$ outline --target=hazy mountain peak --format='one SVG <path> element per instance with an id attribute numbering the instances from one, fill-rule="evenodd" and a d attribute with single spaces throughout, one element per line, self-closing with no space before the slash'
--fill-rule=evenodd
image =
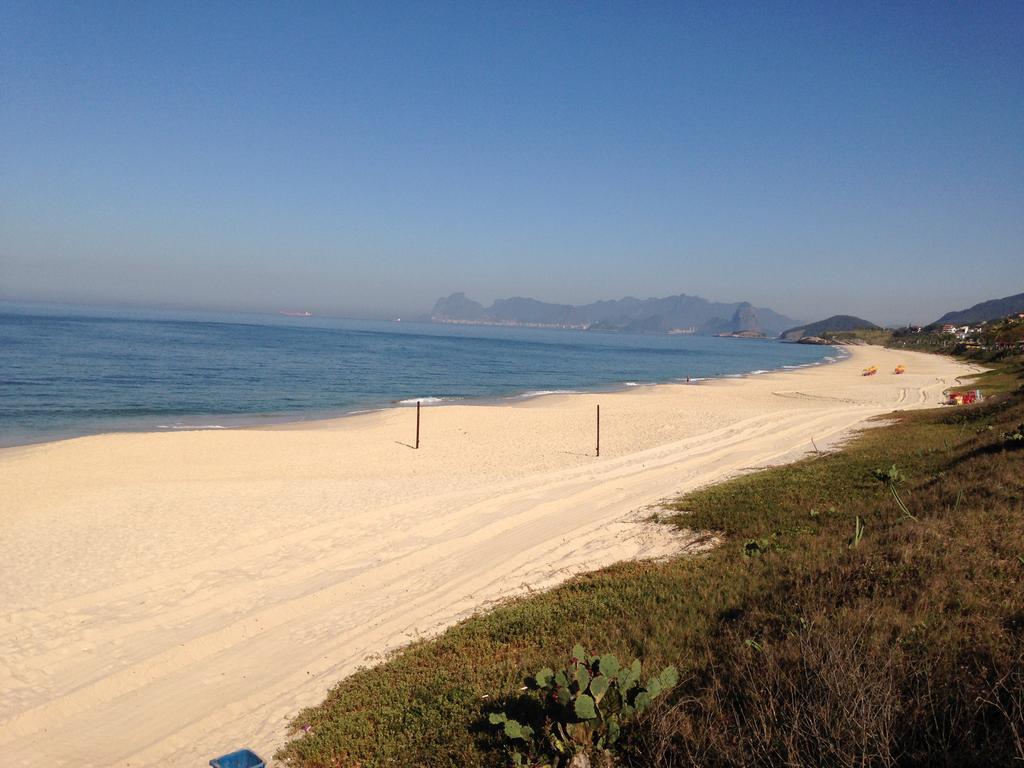
<path id="1" fill-rule="evenodd" d="M 965 310 L 948 312 L 938 319 L 934 324 L 966 324 L 998 319 L 1013 313 L 1024 312 L 1024 292 L 1000 299 L 995 299 L 979 303 Z"/>
<path id="2" fill-rule="evenodd" d="M 467 298 L 464 292 L 456 292 L 447 297 L 443 297 L 438 299 L 431 313 L 431 319 L 437 321 L 460 320 L 483 320 L 486 316 L 484 308 L 480 303 Z"/>

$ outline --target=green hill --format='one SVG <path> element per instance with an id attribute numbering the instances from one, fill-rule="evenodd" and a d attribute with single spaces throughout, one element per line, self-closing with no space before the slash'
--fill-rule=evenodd
<path id="1" fill-rule="evenodd" d="M 836 315 L 814 323 L 793 327 L 780 334 L 782 339 L 797 340 L 804 337 L 817 336 L 822 336 L 829 333 L 842 332 L 857 330 L 880 330 L 879 326 L 858 317 L 847 315 Z"/>

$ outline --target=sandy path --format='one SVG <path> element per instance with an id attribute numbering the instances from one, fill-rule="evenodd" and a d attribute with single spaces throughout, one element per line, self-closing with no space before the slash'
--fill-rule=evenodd
<path id="1" fill-rule="evenodd" d="M 320 699 L 342 675 L 415 637 L 431 634 L 492 600 L 619 560 L 676 552 L 695 543 L 638 521 L 637 510 L 668 495 L 806 452 L 813 440 L 822 448 L 874 414 L 932 404 L 968 367 L 940 357 L 853 347 L 851 360 L 829 366 L 686 386 L 647 387 L 617 394 L 550 396 L 504 406 L 449 406 L 424 410 L 422 449 L 415 452 L 400 443 L 410 440 L 412 412 L 407 408 L 274 430 L 107 435 L 0 451 L 0 758 L 4 766 L 68 765 L 195 766 L 244 743 L 268 758 L 283 740 L 288 716 Z M 593 406 L 602 404 L 602 458 L 593 459 Z M 859 369 L 876 363 L 883 373 L 864 379 Z M 909 367 L 902 377 L 888 373 L 900 361 Z"/>

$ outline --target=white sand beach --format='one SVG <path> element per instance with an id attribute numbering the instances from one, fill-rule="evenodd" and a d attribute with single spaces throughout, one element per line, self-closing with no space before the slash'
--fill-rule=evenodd
<path id="1" fill-rule="evenodd" d="M 543 396 L 505 405 L 453 405 L 423 408 L 421 450 L 411 450 L 416 409 L 402 407 L 341 419 L 264 429 L 102 435 L 0 451 L 0 762 L 5 766 L 196 766 L 244 744 L 269 759 L 285 738 L 288 719 L 304 706 L 317 704 L 336 680 L 415 638 L 429 636 L 496 599 L 555 584 L 573 574 L 628 558 L 660 556 L 701 544 L 641 520 L 644 509 L 658 500 L 742 471 L 797 457 L 832 444 L 876 414 L 935 405 L 944 389 L 975 369 L 944 357 L 852 346 L 849 359 L 831 365 L 702 383 L 637 387 L 618 393 Z M 602 456 L 594 458 L 594 406 L 602 405 Z M 863 378 L 860 370 L 877 364 L 879 375 Z M 891 373 L 902 362 L 906 375 Z"/>

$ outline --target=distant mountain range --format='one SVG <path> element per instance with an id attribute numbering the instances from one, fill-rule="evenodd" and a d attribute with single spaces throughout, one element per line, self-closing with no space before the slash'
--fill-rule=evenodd
<path id="1" fill-rule="evenodd" d="M 864 319 L 848 315 L 836 315 L 820 321 L 788 329 L 781 334 L 782 338 L 789 340 L 798 340 L 805 337 L 819 337 L 826 333 L 830 333 L 866 329 L 878 329 L 878 326 Z"/>
<path id="2" fill-rule="evenodd" d="M 998 319 L 1005 317 L 1010 314 L 1024 312 L 1024 292 L 1008 297 L 982 302 L 964 310 L 948 312 L 937 320 L 933 325 L 951 324 L 956 325 L 969 324 Z"/>
<path id="3" fill-rule="evenodd" d="M 748 302 L 722 303 L 684 294 L 662 298 L 605 300 L 579 306 L 542 302 L 534 299 L 518 297 L 498 300 L 487 308 L 460 292 L 437 300 L 429 318 L 434 322 L 516 325 L 650 333 L 690 333 L 702 335 L 728 334 L 777 336 L 782 330 L 795 325 L 796 321 L 769 309 L 755 307 Z"/>

